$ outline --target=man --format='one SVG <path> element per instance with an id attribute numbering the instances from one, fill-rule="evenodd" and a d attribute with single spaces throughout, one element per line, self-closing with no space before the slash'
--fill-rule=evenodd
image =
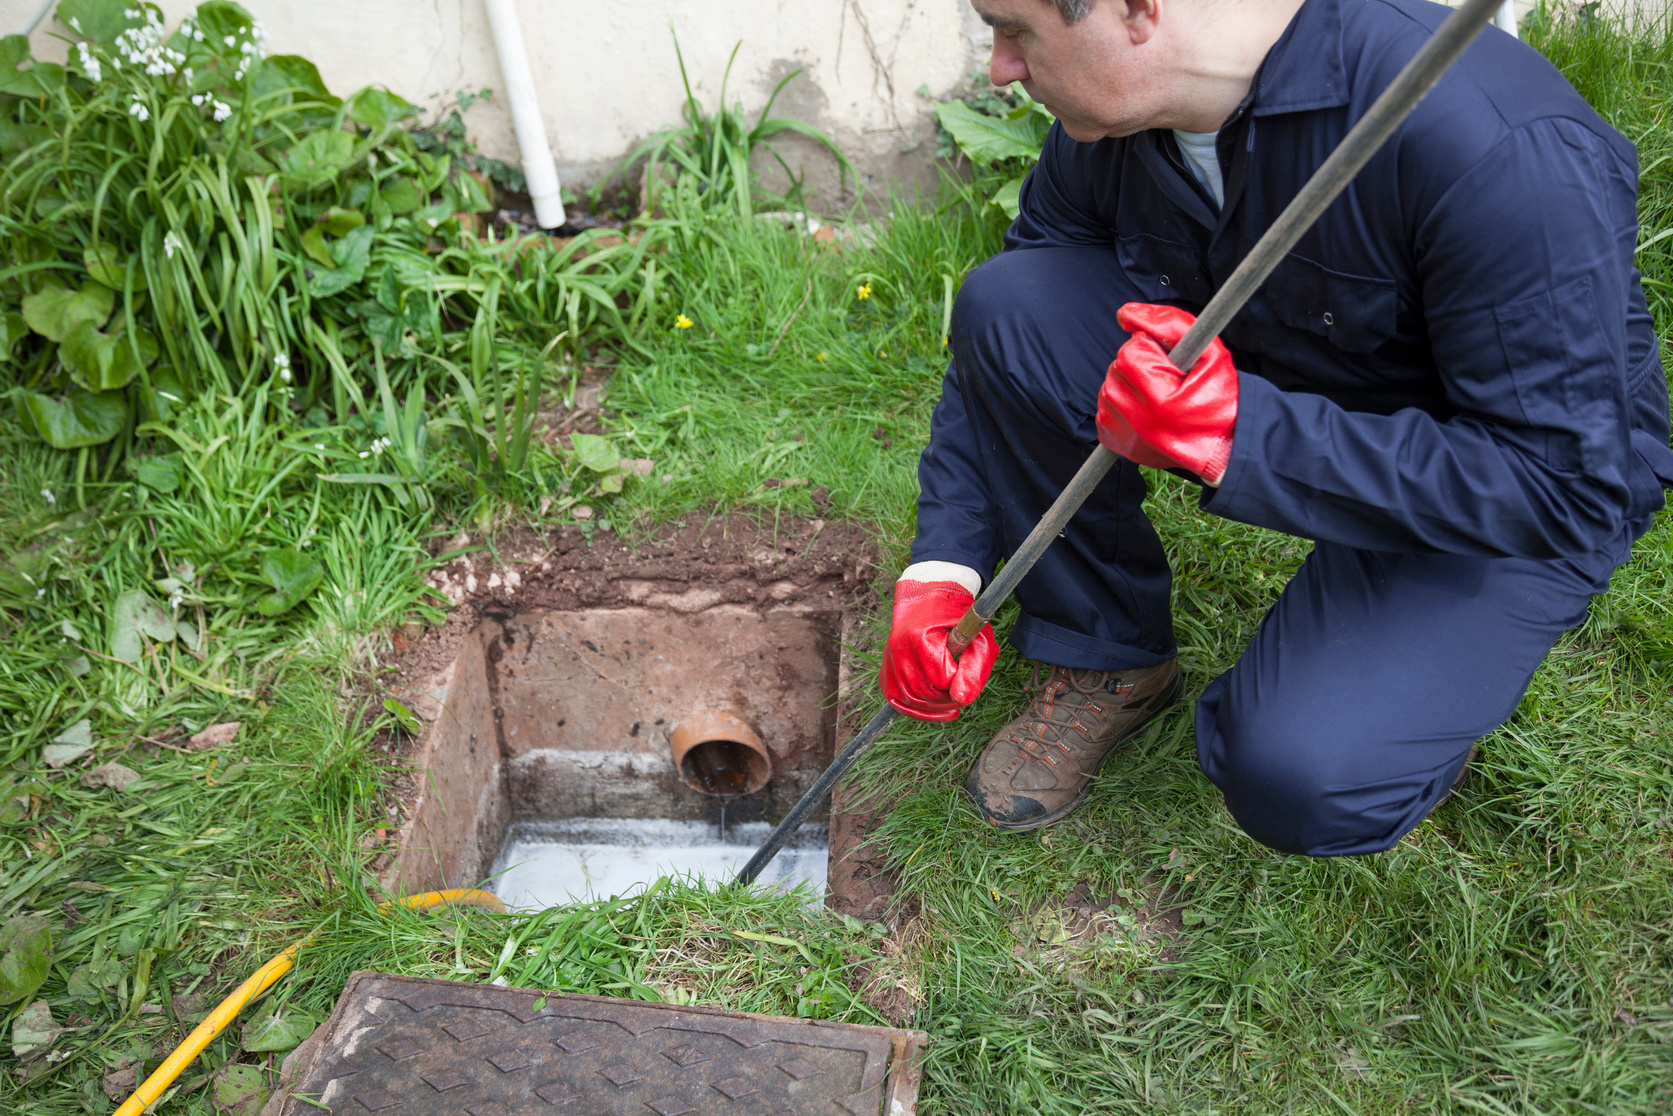
<path id="1" fill-rule="evenodd" d="M 1184 693 L 1169 616 L 1170 569 L 1140 505 L 1147 489 L 1135 461 L 1199 480 L 1202 511 L 1314 540 L 1315 547 L 1233 669 L 1209 683 L 1195 705 L 1198 761 L 1248 835 L 1281 852 L 1328 856 L 1386 850 L 1450 793 L 1478 739 L 1509 717 L 1555 639 L 1578 622 L 1648 525 L 1673 474 L 1666 379 L 1634 262 L 1636 154 L 1533 49 L 1489 27 L 1183 378 L 1164 355 L 1264 231 L 1449 11 L 1423 0 L 973 0 L 994 33 L 993 83 L 1019 82 L 1058 116 L 1001 253 L 971 274 L 955 305 L 950 367 L 920 467 L 919 533 L 897 590 L 881 680 L 891 705 L 922 720 L 950 720 L 979 693 L 998 652 L 990 629 L 957 661 L 944 638 L 1001 558 L 1018 544 L 1099 440 L 1124 457 L 1016 591 L 1023 612 L 1010 641 L 1050 674 L 1028 708 L 989 743 L 966 784 L 975 808 L 997 828 L 1022 831 L 1058 822 L 1082 800 L 1103 760 Z"/>

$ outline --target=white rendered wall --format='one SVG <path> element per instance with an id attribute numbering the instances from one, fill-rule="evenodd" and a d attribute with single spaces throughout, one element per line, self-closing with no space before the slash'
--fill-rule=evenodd
<path id="1" fill-rule="evenodd" d="M 799 67 L 806 72 L 782 96 L 774 115 L 794 115 L 824 128 L 873 177 L 927 181 L 935 133 L 921 86 L 938 98 L 962 87 L 971 70 L 986 66 L 990 38 L 965 0 L 634 0 L 630 3 L 569 0 L 516 0 L 552 146 L 566 185 L 590 183 L 656 128 L 680 122 L 683 94 L 671 30 L 677 35 L 696 94 L 712 110 L 733 44 L 742 41 L 727 93 L 729 103 L 741 100 L 753 119 L 779 79 Z M 482 0 L 241 0 L 266 29 L 270 53 L 301 54 L 315 63 L 334 94 L 378 83 L 414 102 L 435 106 L 464 89 L 503 88 Z M 483 152 L 515 163 L 518 155 L 504 98 L 472 108 L 466 119 Z M 64 28 L 50 15 L 31 37 L 37 58 L 62 60 Z M 12 34 L 35 8 L 38 0 L 0 0 L 0 34 Z M 803 145 L 788 145 L 807 161 L 811 182 L 829 180 L 831 167 Z M 196 5 L 185 0 L 159 0 L 170 28 Z"/>

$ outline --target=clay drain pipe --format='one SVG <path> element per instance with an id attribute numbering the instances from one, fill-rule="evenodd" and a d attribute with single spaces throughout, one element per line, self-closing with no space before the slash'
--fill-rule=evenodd
<path id="1" fill-rule="evenodd" d="M 718 709 L 700 709 L 689 714 L 675 726 L 670 736 L 672 758 L 681 777 L 693 789 L 726 799 L 754 793 L 766 785 L 772 775 L 772 759 L 760 739 L 747 723 L 733 713 Z"/>

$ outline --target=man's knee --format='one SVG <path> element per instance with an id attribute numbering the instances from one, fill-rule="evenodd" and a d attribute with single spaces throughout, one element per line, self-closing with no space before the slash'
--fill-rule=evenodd
<path id="1" fill-rule="evenodd" d="M 1434 800 L 1425 801 L 1423 782 L 1366 779 L 1353 760 L 1378 744 L 1370 739 L 1348 740 L 1333 731 L 1321 732 L 1307 709 L 1287 708 L 1281 700 L 1267 700 L 1242 707 L 1223 699 L 1221 679 L 1212 685 L 1198 704 L 1196 722 L 1200 766 L 1223 793 L 1229 812 L 1251 838 L 1282 853 L 1318 856 L 1369 854 L 1389 849 L 1428 812 Z"/>
<path id="2" fill-rule="evenodd" d="M 1005 369 L 1015 363 L 1015 351 L 1032 322 L 1038 321 L 1041 307 L 1034 304 L 1041 289 L 1029 251 L 1005 252 L 988 259 L 968 275 L 955 298 L 949 329 L 951 349 L 968 373 L 981 374 Z"/>

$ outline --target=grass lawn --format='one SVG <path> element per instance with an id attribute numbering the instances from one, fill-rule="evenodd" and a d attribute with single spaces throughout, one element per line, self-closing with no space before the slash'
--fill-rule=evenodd
<path id="1" fill-rule="evenodd" d="M 1393 851 L 1366 859 L 1311 860 L 1274 855 L 1242 835 L 1197 767 L 1187 704 L 1116 762 L 1070 821 L 1037 835 L 1001 835 L 980 824 L 958 789 L 977 751 L 1022 702 L 1027 670 L 1008 649 L 978 707 L 951 727 L 899 722 L 856 774 L 900 799 L 881 833 L 916 915 L 890 930 L 805 909 L 799 896 L 707 893 L 669 881 L 642 895 L 527 915 L 379 913 L 366 894 L 367 835 L 388 821 L 384 774 L 368 744 L 389 718 L 344 698 L 379 672 L 390 626 L 439 615 L 420 578 L 439 539 L 573 520 L 558 506 L 542 521 L 537 497 L 577 492 L 575 465 L 545 448 L 485 487 L 458 438 L 433 446 L 427 510 L 387 486 L 319 481 L 326 459 L 352 461 L 380 425 L 325 415 L 275 423 L 262 390 L 200 393 L 156 435 L 183 463 L 177 485 L 152 484 L 0 428 L 0 616 L 0 920 L 33 913 L 51 920 L 54 953 L 43 985 L 0 1017 L 39 997 L 65 1031 L 45 1058 L 0 1058 L 0 1113 L 106 1113 L 211 1004 L 289 942 L 322 927 L 290 976 L 244 1018 L 273 1014 L 295 1025 L 326 1012 L 355 967 L 879 1023 L 876 1000 L 853 989 L 857 966 L 916 1006 L 909 1024 L 932 1033 L 921 1110 L 927 1113 L 1303 1112 L 1664 1113 L 1673 1110 L 1673 522 L 1664 514 L 1582 627 L 1561 640 L 1509 724 L 1483 742 L 1470 783 Z M 598 503 L 594 542 L 697 509 L 853 517 L 878 525 L 889 584 L 911 539 L 916 464 L 944 366 L 942 329 L 949 292 L 999 244 L 999 219 L 954 200 L 938 208 L 903 201 L 873 235 L 828 251 L 769 221 L 712 215 L 664 222 L 639 348 L 614 348 L 608 431 L 621 455 L 654 459 L 657 475 Z M 1536 20 L 1526 33 L 1641 150 L 1644 280 L 1663 335 L 1673 323 L 1672 33 Z M 1148 505 L 1175 564 L 1175 623 L 1192 694 L 1233 662 L 1308 544 L 1199 514 L 1191 487 L 1159 473 Z M 171 637 L 131 665 L 103 653 L 114 600 L 172 576 L 214 636 L 200 655 Z M 323 563 L 324 583 L 303 605 L 270 618 L 256 606 L 271 591 L 250 556 L 269 548 L 304 548 Z M 269 1056 L 237 1026 L 214 1044 L 156 1112 L 214 1113 L 212 1070 Z M 1059 909 L 1074 891 L 1126 901 L 1090 943 L 1065 942 Z M 45 766 L 42 746 L 86 718 L 95 750 L 63 771 Z M 232 745 L 194 752 L 172 730 L 242 720 Z M 1142 916 L 1162 898 L 1184 908 L 1178 937 L 1158 936 Z M 125 790 L 86 784 L 89 767 L 115 760 L 139 775 Z M 742 928 L 794 939 L 802 949 L 730 936 Z M 808 477 L 810 486 L 761 488 L 766 477 Z"/>

